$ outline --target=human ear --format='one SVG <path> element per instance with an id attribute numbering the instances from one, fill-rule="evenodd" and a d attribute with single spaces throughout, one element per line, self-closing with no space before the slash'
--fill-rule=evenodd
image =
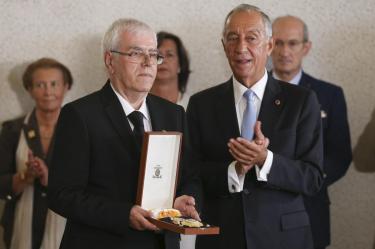
<path id="1" fill-rule="evenodd" d="M 272 52 L 272 51 L 274 48 L 274 41 L 273 37 L 270 37 L 267 42 L 267 55 L 270 56 Z"/>
<path id="2" fill-rule="evenodd" d="M 108 52 L 105 52 L 104 57 L 104 59 L 105 65 L 109 73 L 112 74 L 114 73 L 113 62 L 113 60 L 112 53 Z"/>
<path id="3" fill-rule="evenodd" d="M 303 51 L 303 55 L 306 56 L 309 52 L 312 46 L 312 45 L 311 41 L 308 41 L 304 43 Z"/>

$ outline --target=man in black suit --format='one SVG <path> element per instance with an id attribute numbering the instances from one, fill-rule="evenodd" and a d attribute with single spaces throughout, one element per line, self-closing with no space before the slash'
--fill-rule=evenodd
<path id="1" fill-rule="evenodd" d="M 169 233 L 163 234 L 147 219 L 152 213 L 135 204 L 139 166 L 142 131 L 176 131 L 185 132 L 185 121 L 183 108 L 159 98 L 148 94 L 156 75 L 157 65 L 161 63 L 163 58 L 158 54 L 156 35 L 148 25 L 133 19 L 120 19 L 113 23 L 105 35 L 103 41 L 104 60 L 109 79 L 102 89 L 94 93 L 66 105 L 61 112 L 56 131 L 56 136 L 49 182 L 49 194 L 50 208 L 68 219 L 60 248 L 117 248 L 178 248 L 178 235 Z M 182 173 L 179 196 L 175 201 L 175 207 L 181 209 L 184 214 L 198 218 L 194 205 L 194 197 L 181 194 L 197 192 L 192 187 L 192 174 L 188 164 L 188 142 L 185 138 L 181 161 Z"/>
<path id="2" fill-rule="evenodd" d="M 324 180 L 322 189 L 315 196 L 304 198 L 306 209 L 309 215 L 312 229 L 315 248 L 326 248 L 330 243 L 330 221 L 329 208 L 330 202 L 327 187 L 344 176 L 351 162 L 352 158 L 351 145 L 345 98 L 341 88 L 332 84 L 316 79 L 305 73 L 302 69 L 302 63 L 303 59 L 308 53 L 311 47 L 311 42 L 309 38 L 307 26 L 300 18 L 292 16 L 284 16 L 276 18 L 273 24 L 273 37 L 275 42 L 275 46 L 271 54 L 274 67 L 272 73 L 275 78 L 312 89 L 316 94 L 320 104 L 323 133 L 324 161 Z"/>
<path id="3" fill-rule="evenodd" d="M 265 68 L 267 57 L 271 53 L 273 46 L 271 23 L 267 15 L 255 6 L 241 4 L 231 11 L 225 19 L 222 42 L 228 61 L 234 76 L 224 83 L 196 94 L 190 98 L 187 114 L 192 144 L 198 155 L 204 194 L 202 216 L 208 223 L 220 226 L 220 236 L 197 237 L 197 248 L 276 249 L 284 248 L 293 249 L 309 249 L 313 247 L 310 225 L 303 201 L 303 195 L 313 195 L 319 191 L 323 179 L 321 126 L 318 102 L 314 93 L 310 90 L 281 82 L 268 75 Z M 248 92 L 251 97 L 247 101 Z"/>

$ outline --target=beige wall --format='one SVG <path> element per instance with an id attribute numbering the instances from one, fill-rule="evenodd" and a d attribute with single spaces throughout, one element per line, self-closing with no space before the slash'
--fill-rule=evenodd
<path id="1" fill-rule="evenodd" d="M 241 2 L 232 0 L 179 1 L 165 0 L 106 0 L 88 1 L 62 0 L 58 1 L 38 0 L 0 0 L 0 59 L 0 122 L 17 116 L 29 110 L 31 101 L 22 89 L 20 78 L 26 63 L 43 56 L 55 57 L 71 68 L 76 83 L 68 96 L 68 101 L 78 98 L 101 87 L 106 79 L 101 60 L 100 45 L 102 35 L 113 20 L 122 17 L 134 17 L 149 23 L 157 30 L 162 29 L 180 34 L 190 53 L 193 73 L 187 90 L 190 94 L 229 79 L 230 73 L 220 42 L 220 35 L 224 17 L 230 9 Z M 373 82 L 375 69 L 373 61 L 375 57 L 375 0 L 338 1 L 317 0 L 313 1 L 301 0 L 253 0 L 252 3 L 262 8 L 273 17 L 286 14 L 300 15 L 309 25 L 313 48 L 304 65 L 305 70 L 315 76 L 335 83 L 343 87 L 347 99 L 353 146 L 356 158 L 346 177 L 331 188 L 332 205 L 333 239 L 331 249 L 353 248 L 370 249 L 375 248 L 375 160 L 375 87 Z"/>

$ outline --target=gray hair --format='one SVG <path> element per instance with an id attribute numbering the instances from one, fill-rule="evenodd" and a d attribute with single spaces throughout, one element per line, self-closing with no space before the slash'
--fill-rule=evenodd
<path id="1" fill-rule="evenodd" d="M 286 16 L 281 16 L 276 18 L 273 22 L 274 24 L 277 20 L 278 21 L 285 18 L 292 18 L 300 22 L 301 22 L 301 23 L 303 27 L 303 42 L 308 42 L 309 40 L 309 35 L 308 28 L 306 24 L 303 20 L 296 16 L 288 15 L 284 15 Z"/>
<path id="2" fill-rule="evenodd" d="M 229 12 L 226 17 L 225 20 L 222 35 L 222 36 L 224 40 L 227 29 L 228 21 L 231 16 L 239 12 L 256 12 L 260 14 L 262 18 L 263 23 L 265 27 L 265 31 L 267 38 L 273 37 L 272 36 L 272 26 L 271 21 L 267 14 L 266 14 L 259 8 L 255 6 L 247 4 L 240 4 Z"/>
<path id="3" fill-rule="evenodd" d="M 104 54 L 109 51 L 113 50 L 118 49 L 119 43 L 119 38 L 122 33 L 127 32 L 134 33 L 145 32 L 149 32 L 154 34 L 155 36 L 155 41 L 156 39 L 156 34 L 151 27 L 144 23 L 135 19 L 131 19 L 123 18 L 124 19 L 119 19 L 112 23 L 112 24 L 106 32 L 103 38 L 102 45 L 102 50 L 103 54 Z"/>

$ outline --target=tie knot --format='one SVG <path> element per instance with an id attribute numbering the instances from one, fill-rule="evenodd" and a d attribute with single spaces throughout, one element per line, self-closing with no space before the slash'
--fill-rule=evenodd
<path id="1" fill-rule="evenodd" d="M 245 91 L 243 95 L 246 99 L 247 101 L 251 101 L 254 95 L 254 92 L 250 89 L 249 89 Z"/>
<path id="2" fill-rule="evenodd" d="M 128 115 L 128 117 L 134 126 L 134 128 L 139 130 L 140 127 L 144 128 L 143 121 L 143 114 L 139 111 L 134 111 Z"/>

